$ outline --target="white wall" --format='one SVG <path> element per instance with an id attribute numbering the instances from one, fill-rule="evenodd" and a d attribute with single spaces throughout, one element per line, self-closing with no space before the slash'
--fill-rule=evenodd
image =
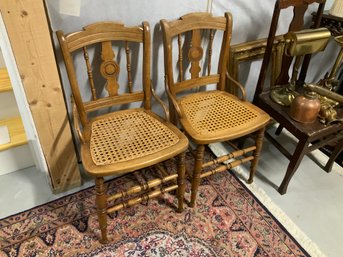
<path id="1" fill-rule="evenodd" d="M 211 10 L 214 15 L 222 15 L 227 11 L 231 12 L 233 16 L 233 33 L 232 44 L 235 44 L 257 39 L 267 37 L 273 11 L 275 0 L 233 0 L 229 1 L 223 0 L 175 0 L 171 1 L 161 0 L 99 0 L 95 1 L 87 0 L 72 1 L 75 3 L 80 2 L 79 11 L 77 4 L 74 9 L 67 5 L 69 1 L 63 0 L 46 0 L 49 14 L 51 21 L 53 32 L 62 29 L 66 33 L 79 30 L 84 26 L 92 22 L 109 20 L 120 21 L 128 25 L 138 25 L 144 20 L 148 21 L 151 27 L 153 43 L 152 78 L 154 83 L 158 85 L 160 96 L 163 92 L 163 80 L 164 70 L 163 65 L 162 40 L 159 28 L 159 20 L 163 18 L 168 19 L 175 19 L 184 14 L 190 12 Z M 334 43 L 330 43 L 326 51 L 319 56 L 315 56 L 312 60 L 308 75 L 309 79 L 319 80 L 331 66 L 339 48 Z M 251 100 L 256 84 L 260 66 L 260 62 L 255 62 L 250 66 L 246 66 L 241 74 L 241 81 L 244 81 Z M 282 12 L 277 33 L 283 33 L 287 31 L 288 25 L 287 21 L 291 16 L 292 10 L 290 9 Z M 65 85 L 66 95 L 70 94 L 68 83 L 63 65 L 61 64 L 63 84 Z M 63 12 L 70 11 L 75 13 L 79 12 L 80 16 L 74 16 L 61 14 L 61 10 Z M 333 0 L 328 0 L 325 10 L 331 7 Z M 58 62 L 62 63 L 62 60 L 59 49 L 57 53 Z M 311 16 L 306 16 L 306 21 L 310 22 Z M 55 34 L 54 32 L 55 44 L 59 48 Z"/>

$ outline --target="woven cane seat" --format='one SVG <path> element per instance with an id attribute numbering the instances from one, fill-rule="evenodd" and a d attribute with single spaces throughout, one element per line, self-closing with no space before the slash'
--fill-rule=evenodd
<path id="1" fill-rule="evenodd" d="M 139 110 L 138 111 L 128 112 L 119 112 L 114 115 L 103 119 L 97 120 L 92 123 L 92 133 L 90 139 L 90 151 L 93 162 L 97 165 L 108 165 L 132 160 L 150 155 L 172 146 L 178 143 L 179 137 L 165 125 L 161 122 L 143 111 Z"/>
<path id="2" fill-rule="evenodd" d="M 253 129 L 255 129 L 256 125 L 260 125 L 261 117 L 261 111 L 247 102 L 242 102 L 235 97 L 222 91 L 207 91 L 186 96 L 180 99 L 179 103 L 184 116 L 181 121 L 186 126 L 191 128 L 187 130 L 194 138 L 205 137 L 210 140 L 220 134 L 226 134 L 225 141 L 234 136 L 238 133 L 243 134 L 246 130 L 248 134 Z M 266 115 L 266 120 L 269 120 Z"/>

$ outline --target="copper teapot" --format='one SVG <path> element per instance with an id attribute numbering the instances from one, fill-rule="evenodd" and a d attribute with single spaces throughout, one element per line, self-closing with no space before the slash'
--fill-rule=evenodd
<path id="1" fill-rule="evenodd" d="M 320 109 L 320 101 L 316 93 L 312 91 L 305 91 L 304 95 L 299 95 L 295 97 L 291 104 L 289 114 L 291 118 L 299 122 L 304 123 L 311 123 L 315 121 L 319 113 Z"/>

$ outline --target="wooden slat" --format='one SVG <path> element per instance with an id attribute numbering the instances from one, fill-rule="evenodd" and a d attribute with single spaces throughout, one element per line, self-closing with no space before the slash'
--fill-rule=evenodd
<path id="1" fill-rule="evenodd" d="M 73 186 L 80 185 L 81 179 L 78 167 L 77 160 L 66 109 L 63 94 L 52 43 L 43 1 L 39 0 L 0 0 L 0 7 L 1 11 L 18 69 L 29 105 L 47 165 L 53 191 L 57 193 Z"/>
<path id="2" fill-rule="evenodd" d="M 104 97 L 99 99 L 95 101 L 87 102 L 84 103 L 84 107 L 86 112 L 89 112 L 116 105 L 127 104 L 133 102 L 143 101 L 144 97 L 144 93 L 142 92 L 137 92 L 129 94 L 124 94 L 120 96 L 114 96 Z"/>
<path id="3" fill-rule="evenodd" d="M 305 3 L 310 4 L 314 2 L 321 3 L 325 3 L 325 0 L 280 0 L 279 3 L 281 9 L 284 9 L 289 7 L 293 5 L 296 6 L 297 6 L 301 5 Z"/>
<path id="4" fill-rule="evenodd" d="M 68 47 L 69 47 L 71 52 L 72 52 L 83 47 L 97 43 L 107 40 L 107 41 L 120 40 L 127 40 L 137 42 L 142 42 L 143 39 L 141 35 L 141 31 L 133 32 L 127 31 L 129 32 L 118 32 L 108 33 L 110 32 L 96 34 L 87 36 L 81 39 L 79 37 L 84 36 L 82 35 L 86 32 L 82 31 L 83 32 L 76 32 L 81 34 L 80 35 L 72 34 L 71 37 L 67 37 Z"/>
<path id="5" fill-rule="evenodd" d="M 187 89 L 191 89 L 192 88 L 206 85 L 211 84 L 215 84 L 219 82 L 220 76 L 217 74 L 213 75 L 212 75 L 194 79 L 191 79 L 184 81 L 176 83 L 175 84 L 175 92 L 178 93 L 179 93 Z"/>
<path id="6" fill-rule="evenodd" d="M 180 17 L 184 21 L 177 20 L 173 21 L 169 21 L 169 26 L 171 31 L 170 33 L 171 37 L 174 37 L 175 35 L 184 33 L 186 31 L 198 29 L 208 29 L 225 30 L 226 28 L 226 19 L 223 17 L 213 17 L 209 14 L 207 17 L 201 16 L 202 14 L 192 13 L 194 14 L 190 14 Z M 186 20 L 188 22 L 183 22 Z"/>
<path id="7" fill-rule="evenodd" d="M 4 120 L 0 120 L 0 126 L 2 126 L 6 125 L 8 128 L 10 136 L 10 142 L 6 144 L 0 144 L 0 151 L 2 151 L 18 146 L 23 145 L 27 143 L 27 140 L 24 128 L 20 117 L 14 117 L 16 118 L 12 118 Z"/>
<path id="8" fill-rule="evenodd" d="M 11 82 L 6 68 L 0 68 L 0 93 L 2 92 L 11 91 L 12 89 Z"/>
<path id="9" fill-rule="evenodd" d="M 191 64 L 190 72 L 191 74 L 191 78 L 194 79 L 199 78 L 199 74 L 201 70 L 200 63 L 201 57 L 202 59 L 202 54 L 203 50 L 201 46 L 201 31 L 198 29 L 192 31 L 191 47 L 190 48 L 188 55 L 189 60 Z M 192 55 L 196 54 L 195 55 L 195 56 Z"/>

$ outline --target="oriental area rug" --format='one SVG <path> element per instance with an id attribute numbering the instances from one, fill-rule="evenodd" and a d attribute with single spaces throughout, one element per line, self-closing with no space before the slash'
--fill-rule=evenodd
<path id="1" fill-rule="evenodd" d="M 108 217 L 108 233 L 110 240 L 109 244 L 103 245 L 98 242 L 99 232 L 95 204 L 95 193 L 92 187 L 12 216 L 0 220 L 0 256 L 149 256 L 192 256 L 196 257 L 209 256 L 273 256 L 277 257 L 298 256 L 310 256 L 231 171 L 226 171 L 203 180 L 199 190 L 196 208 L 190 208 L 186 203 L 184 213 L 175 213 L 176 201 L 174 194 L 165 194 L 159 197 L 117 212 Z M 106 183 L 110 191 L 120 190 L 126 185 L 132 183 L 133 179 L 142 179 L 150 176 L 154 168 L 112 179 Z M 172 160 L 164 164 L 170 170 L 175 169 L 175 164 Z M 187 154 L 186 163 L 189 169 L 192 164 L 191 157 Z M 190 194 L 189 185 L 187 181 L 186 202 Z M 208 159 L 213 157 L 208 153 Z"/>

